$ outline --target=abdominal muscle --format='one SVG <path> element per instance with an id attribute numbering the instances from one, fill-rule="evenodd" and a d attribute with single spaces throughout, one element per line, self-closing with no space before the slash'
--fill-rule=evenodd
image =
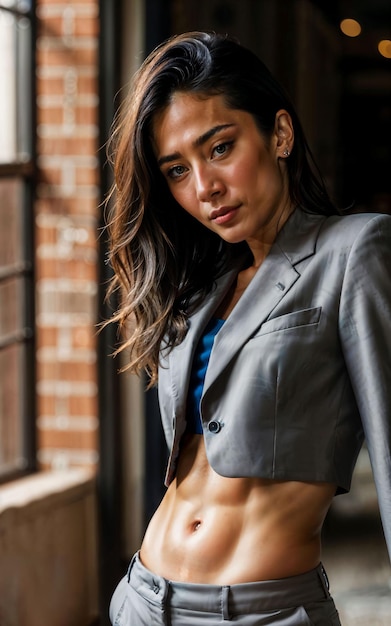
<path id="1" fill-rule="evenodd" d="M 282 578 L 306 572 L 319 564 L 321 554 L 320 535 L 322 525 L 336 488 L 334 484 L 324 483 L 283 482 L 250 478 L 229 478 L 218 475 L 207 462 L 203 435 L 186 435 L 182 446 L 175 480 L 171 483 L 146 532 L 140 553 L 141 562 L 153 572 L 173 581 L 224 585 Z"/>

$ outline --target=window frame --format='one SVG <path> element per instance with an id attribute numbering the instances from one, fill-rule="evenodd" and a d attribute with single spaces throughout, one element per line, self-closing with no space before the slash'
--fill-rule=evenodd
<path id="1" fill-rule="evenodd" d="M 0 163 L 0 182 L 5 179 L 12 179 L 20 181 L 22 186 L 21 210 L 22 222 L 19 234 L 23 261 L 0 267 L 0 284 L 13 278 L 21 278 L 23 282 L 23 299 L 21 303 L 21 329 L 16 332 L 0 336 L 0 351 L 12 345 L 24 344 L 25 349 L 21 366 L 20 383 L 24 391 L 21 401 L 22 414 L 20 418 L 21 434 L 20 449 L 22 462 L 19 467 L 16 463 L 8 469 L 0 470 L 0 484 L 10 481 L 37 470 L 36 449 L 36 368 L 35 293 L 35 265 L 34 261 L 35 239 L 34 203 L 36 179 L 36 104 L 35 71 L 36 37 L 35 0 L 31 0 L 28 8 L 20 8 L 20 3 L 15 3 L 15 7 L 4 6 L 0 0 L 0 11 L 5 11 L 15 16 L 28 19 L 30 24 L 28 46 L 27 51 L 30 61 L 22 75 L 28 77 L 27 86 L 18 72 L 17 77 L 17 98 L 23 102 L 30 101 L 27 114 L 24 119 L 20 119 L 20 107 L 18 106 L 16 129 L 19 138 L 18 145 L 23 144 L 22 151 L 28 153 L 28 159 L 24 153 L 22 159 Z"/>

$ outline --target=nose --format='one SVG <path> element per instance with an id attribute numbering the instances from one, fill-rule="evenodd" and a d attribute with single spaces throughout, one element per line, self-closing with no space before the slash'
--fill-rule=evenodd
<path id="1" fill-rule="evenodd" d="M 221 176 L 219 176 L 215 168 L 209 164 L 205 164 L 194 170 L 195 187 L 198 200 L 202 202 L 210 202 L 215 197 L 217 197 L 224 193 L 225 186 Z"/>

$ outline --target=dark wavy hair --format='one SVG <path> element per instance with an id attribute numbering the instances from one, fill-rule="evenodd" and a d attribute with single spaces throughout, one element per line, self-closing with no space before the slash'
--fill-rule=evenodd
<path id="1" fill-rule="evenodd" d="M 301 125 L 290 99 L 263 63 L 250 51 L 231 38 L 213 33 L 193 32 L 178 35 L 163 43 L 150 54 L 134 77 L 129 97 L 123 104 L 115 121 L 110 143 L 115 180 L 111 195 L 112 204 L 108 214 L 108 227 L 110 242 L 110 259 L 114 272 L 109 292 L 119 289 L 121 296 L 120 305 L 111 321 L 117 321 L 121 330 L 127 329 L 119 350 L 128 349 L 130 353 L 129 369 L 136 373 L 146 370 L 152 384 L 156 383 L 160 351 L 163 345 L 170 348 L 182 341 L 186 333 L 188 315 L 213 287 L 214 282 L 247 248 L 245 244 L 229 244 L 188 215 L 174 200 L 158 167 L 152 146 L 151 128 L 154 117 L 168 105 L 175 92 L 191 92 L 201 96 L 222 95 L 228 107 L 245 111 L 252 114 L 263 136 L 269 139 L 274 128 L 276 111 L 286 109 L 292 118 L 295 140 L 291 155 L 286 161 L 291 202 L 307 211 L 328 215 L 338 212 L 330 200 L 305 138 Z"/>

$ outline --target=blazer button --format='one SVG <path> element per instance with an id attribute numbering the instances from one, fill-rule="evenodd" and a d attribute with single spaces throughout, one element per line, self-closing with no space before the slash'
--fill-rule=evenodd
<path id="1" fill-rule="evenodd" d="M 208 425 L 208 431 L 214 434 L 218 433 L 221 429 L 221 423 L 216 421 L 211 421 Z"/>

